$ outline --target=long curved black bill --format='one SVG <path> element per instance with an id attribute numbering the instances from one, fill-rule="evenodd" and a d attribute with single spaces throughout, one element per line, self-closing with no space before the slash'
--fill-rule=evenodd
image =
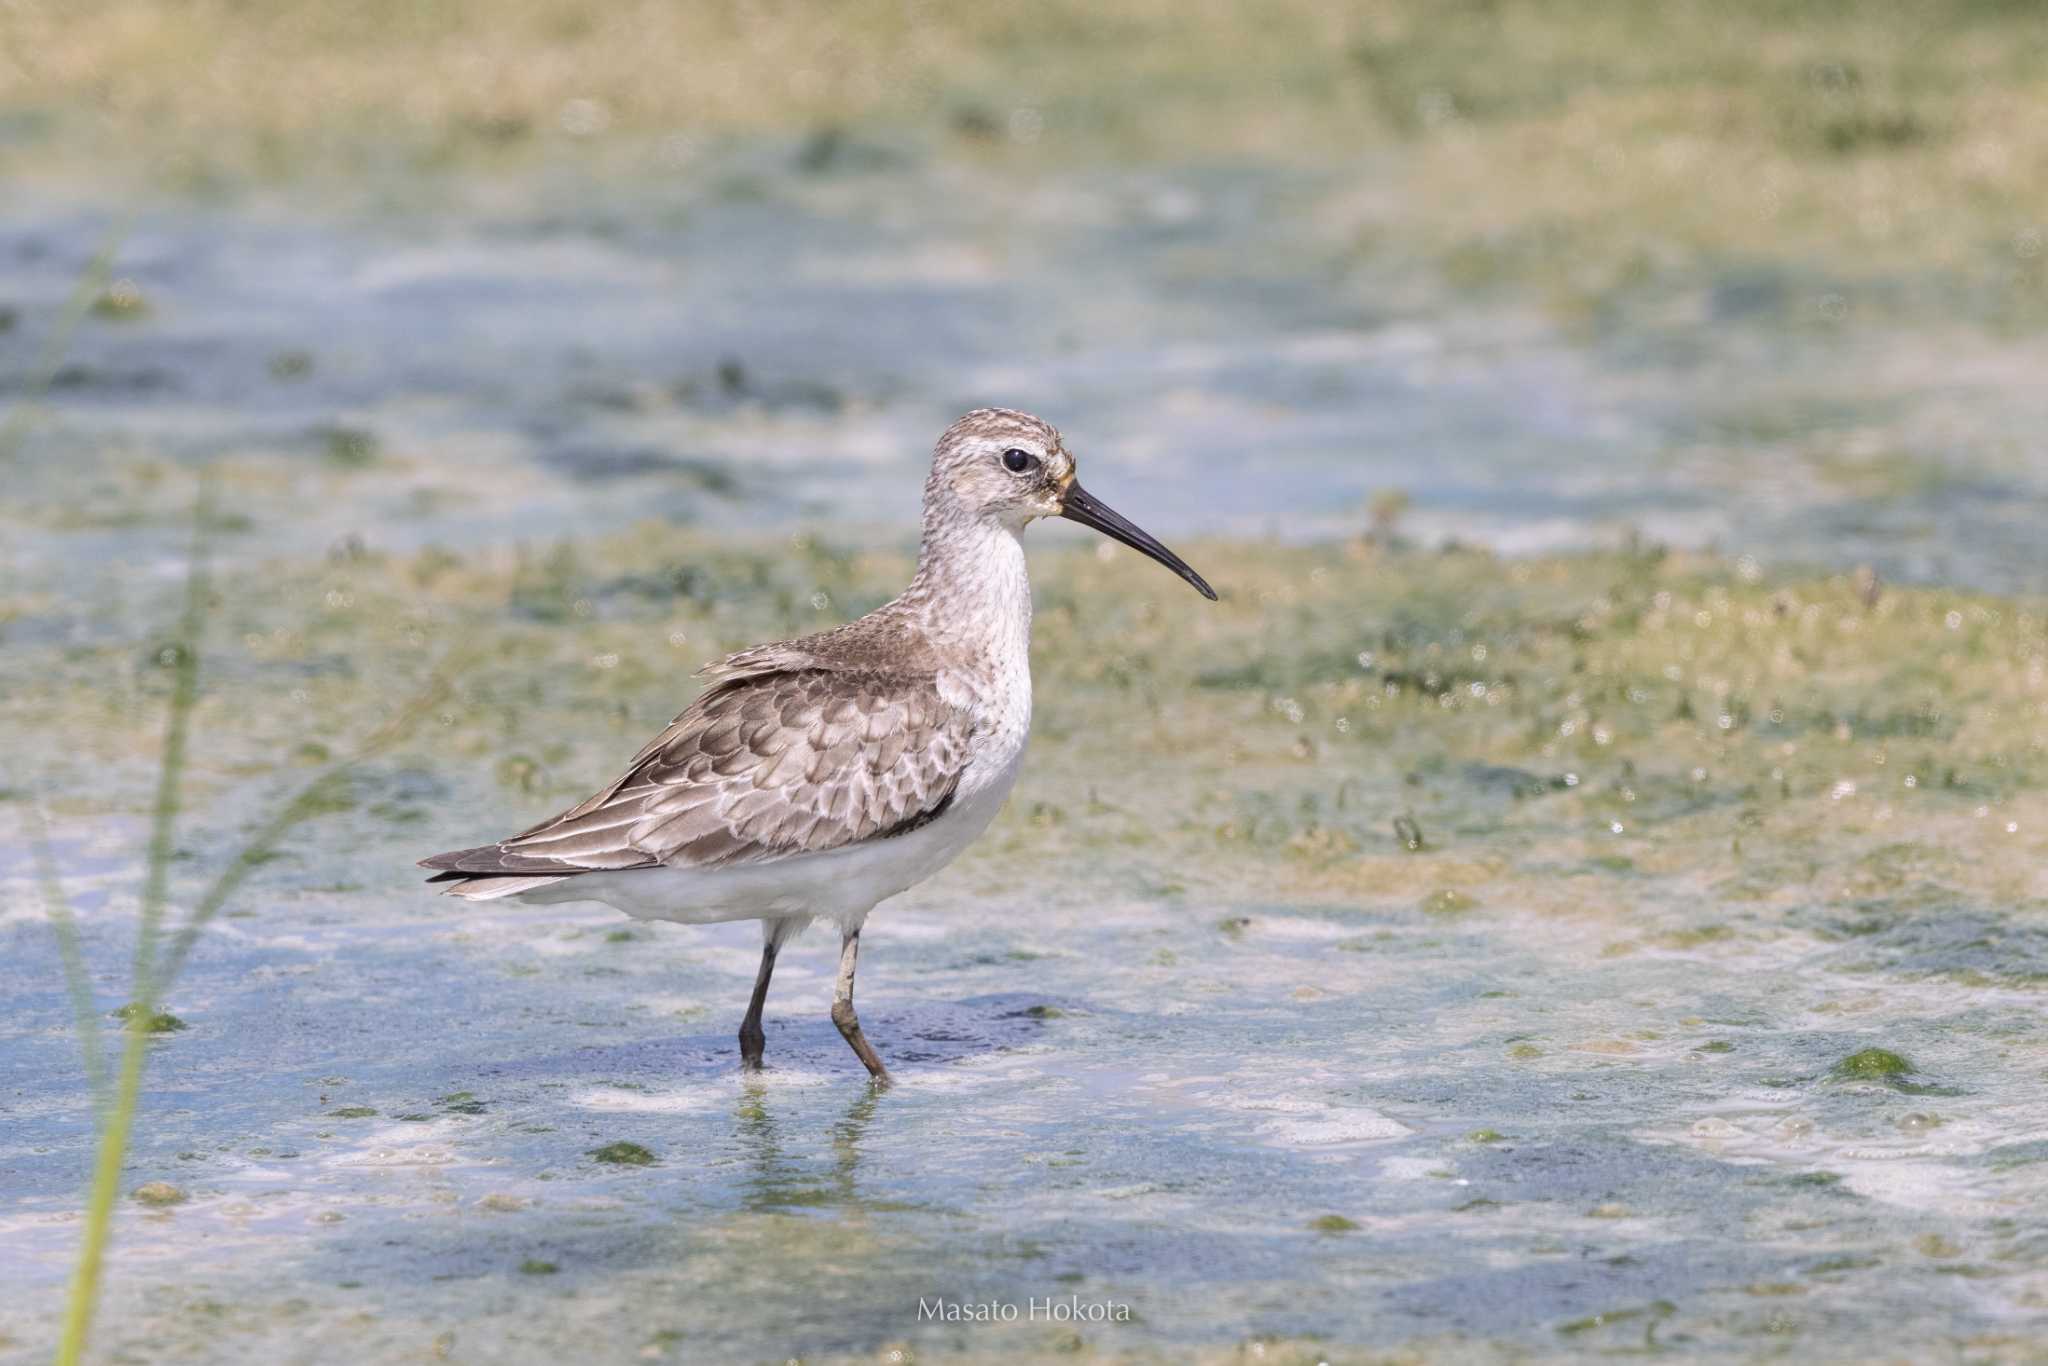
<path id="1" fill-rule="evenodd" d="M 1172 570 L 1209 600 L 1216 601 L 1218 596 L 1201 575 L 1162 543 L 1092 496 L 1075 481 L 1066 487 L 1061 516 L 1092 528 L 1144 554 Z"/>

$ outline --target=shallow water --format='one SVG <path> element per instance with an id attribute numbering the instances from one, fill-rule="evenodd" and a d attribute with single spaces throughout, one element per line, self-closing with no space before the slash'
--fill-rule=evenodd
<path id="1" fill-rule="evenodd" d="M 2044 1091 L 2034 992 L 1978 992 L 1960 1013 L 1952 987 L 1857 980 L 1840 947 L 1796 930 L 1610 960 L 1586 936 L 1511 910 L 1451 929 L 1414 914 L 1176 898 L 1164 904 L 1013 889 L 970 898 L 956 882 L 875 921 L 862 986 L 869 1029 L 904 1080 L 891 1094 L 870 1094 L 826 1019 L 829 952 L 788 956 L 770 1022 L 771 1073 L 756 1083 L 734 1075 L 730 1032 L 756 947 L 750 930 L 629 930 L 607 914 L 455 911 L 402 892 L 303 893 L 217 934 L 174 1003 L 191 1027 L 158 1048 L 133 1178 L 175 1181 L 189 1203 L 124 1215 L 107 1339 L 162 1356 L 266 1360 L 292 1340 L 311 1358 L 414 1356 L 451 1337 L 459 1359 L 574 1349 L 617 1360 L 658 1345 L 682 1359 L 810 1359 L 904 1342 L 923 1350 L 1180 1349 L 1295 1337 L 1357 1347 L 1429 1344 L 1483 1356 L 1643 1347 L 1792 1356 L 2014 1348 L 2039 1327 Z M 11 950 L 8 1282 L 35 1292 L 0 1321 L 23 1347 L 38 1340 L 72 1243 L 87 1121 L 42 926 L 17 920 Z M 1930 1097 L 1826 1075 L 1876 1032 L 1942 1082 Z M 990 1328 L 919 1321 L 919 1303 L 1018 1303 L 1026 1321 Z M 1128 1307 L 1128 1322 L 1030 1323 L 1029 1299 Z M 656 1165 L 607 1167 L 590 1154 L 621 1140 L 646 1146 Z"/>
<path id="2" fill-rule="evenodd" d="M 867 1359 L 1133 1354 L 1163 1360 L 1520 1359 L 1667 1351 L 1748 1359 L 2027 1359 L 2048 1305 L 2048 1063 L 2036 1024 L 2048 966 L 2041 613 L 2010 598 L 1779 574 L 1790 559 L 2005 590 L 2040 587 L 2038 393 L 2008 382 L 2024 347 L 1899 340 L 1737 316 L 1684 346 L 1681 327 L 1573 334 L 1338 257 L 1337 186 L 1216 172 L 1035 184 L 1012 196 L 893 163 L 802 178 L 765 159 L 614 202 L 516 203 L 375 223 L 268 207 L 150 210 L 120 251 L 149 316 L 86 321 L 5 493 L 0 787 L 46 804 L 103 1010 L 122 1000 L 190 489 L 176 466 L 217 458 L 222 519 L 179 888 L 184 903 L 268 807 L 390 715 L 448 653 L 464 651 L 455 693 L 256 873 L 165 1003 L 187 1026 L 155 1044 L 127 1187 L 172 1182 L 182 1203 L 123 1205 L 100 1340 L 137 1360 Z M 703 658 L 860 611 L 901 581 L 900 541 L 929 434 L 956 408 L 995 397 L 1048 410 L 1082 451 L 1091 486 L 1185 546 L 1227 593 L 1213 609 L 1150 568 L 1039 537 L 1038 738 L 1012 807 L 961 865 L 878 913 L 863 940 L 862 1016 L 902 1084 L 876 1097 L 826 1018 L 832 947 L 815 936 L 784 957 L 769 1010 L 769 1074 L 741 1080 L 732 1039 L 759 947 L 753 927 L 645 927 L 598 909 L 475 907 L 427 895 L 410 861 L 575 801 L 680 705 Z M 13 819 L 0 826 L 0 1278 L 0 1352 L 41 1358 L 75 1247 L 92 1122 L 54 946 Z M 0 226 L 0 292 L 33 321 L 0 338 L 8 385 L 108 219 L 51 205 Z M 1390 487 L 1413 497 L 1402 530 L 1533 553 L 1619 536 L 1722 543 L 1732 558 L 1494 558 L 1335 545 Z M 1015 1323 L 920 1318 L 920 1305 L 1016 1305 Z M 1837 1073 L 1871 1046 L 1910 1061 L 1897 1078 Z M 638 1143 L 648 1166 L 593 1155 Z"/>
<path id="3" fill-rule="evenodd" d="M 13 491 L 65 534 L 13 554 L 129 553 L 156 500 L 131 474 L 137 462 L 224 460 L 266 471 L 241 500 L 260 547 L 353 537 L 391 550 L 609 530 L 648 514 L 727 527 L 814 524 L 901 536 L 932 435 L 963 407 L 995 401 L 1041 410 L 1065 429 L 1096 484 L 1142 507 L 1162 532 L 1321 538 L 1363 530 L 1377 495 L 1406 496 L 1405 531 L 1527 552 L 1638 537 L 1783 562 L 1871 563 L 1889 577 L 2038 591 L 2047 581 L 2034 534 L 2048 508 L 2039 338 L 1988 335 L 1937 277 L 1852 276 L 1741 262 L 1562 320 L 1458 295 L 1371 239 L 1390 168 L 1368 163 L 1347 174 L 1209 169 L 1006 175 L 851 141 L 820 165 L 806 147 L 750 146 L 663 170 L 627 188 L 563 168 L 508 188 L 395 192 L 369 209 L 250 198 L 219 207 L 144 206 L 126 220 L 90 203 L 27 203 L 0 224 L 0 297 L 21 319 L 0 341 L 0 391 L 31 386 L 44 325 L 100 247 L 118 242 L 114 274 L 140 293 L 140 317 L 90 317 L 65 355 L 29 445 L 34 483 Z"/>

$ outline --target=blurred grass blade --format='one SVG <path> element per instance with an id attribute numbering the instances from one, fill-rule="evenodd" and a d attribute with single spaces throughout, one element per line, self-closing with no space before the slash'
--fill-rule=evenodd
<path id="1" fill-rule="evenodd" d="M 56 1360 L 62 1366 L 76 1366 L 82 1359 L 99 1294 L 105 1251 L 108 1242 L 113 1210 L 138 1102 L 140 1082 L 148 1044 L 152 1012 L 147 1006 L 130 1012 L 126 1025 L 120 1072 L 114 1086 L 112 1102 L 105 1112 L 86 1214 L 84 1237 L 70 1292 Z"/>
<path id="2" fill-rule="evenodd" d="M 193 537 L 177 638 L 164 652 L 174 672 L 155 796 L 126 1034 L 110 1100 L 102 1102 L 100 1144 L 88 1205 L 83 1241 L 56 1359 L 61 1366 L 73 1366 L 82 1360 L 99 1294 L 113 1211 L 138 1104 L 140 1084 L 157 1003 L 177 978 L 202 930 L 292 829 L 323 810 L 332 791 L 352 768 L 402 740 L 449 694 L 452 676 L 469 663 L 468 653 L 451 654 L 412 699 L 346 757 L 314 776 L 256 831 L 204 893 L 159 958 L 187 759 L 191 717 L 198 695 L 199 649 L 209 610 L 208 531 L 214 520 L 212 486 L 204 479 L 195 503 Z M 105 1069 L 75 927 L 44 838 L 39 859 L 84 1036 L 91 1027 L 88 1067 L 98 1093 L 106 1092 Z"/>
<path id="3" fill-rule="evenodd" d="M 172 940 L 157 979 L 165 991 L 176 980 L 201 931 L 235 893 L 255 867 L 267 860 L 290 830 L 324 810 L 329 795 L 355 767 L 401 741 L 450 693 L 452 677 L 469 662 L 466 654 L 451 655 L 411 700 L 393 717 L 364 740 L 351 754 L 327 767 L 303 786 L 249 839 L 196 905 Z"/>
<path id="4" fill-rule="evenodd" d="M 169 886 L 169 866 L 175 854 L 176 819 L 180 808 L 190 720 L 198 689 L 198 644 L 205 626 L 208 604 L 207 539 L 212 500 L 211 484 L 203 478 L 195 503 L 193 537 L 174 661 L 175 671 L 162 748 L 125 1039 L 111 1102 L 104 1111 L 77 1268 L 74 1273 L 56 1359 L 60 1366 L 73 1366 L 82 1360 L 97 1305 L 115 1201 L 138 1106 L 140 1086 L 155 1009 L 154 956 Z"/>
<path id="5" fill-rule="evenodd" d="M 96 1115 L 103 1116 L 109 1097 L 107 1070 L 97 1011 L 86 972 L 75 916 L 66 895 L 50 844 L 46 817 L 34 801 L 24 804 L 23 822 L 32 853 L 39 887 L 58 947 L 62 967 L 75 1018 L 80 1047 L 93 1096 Z"/>
<path id="6" fill-rule="evenodd" d="M 258 865 L 267 860 L 289 831 L 322 808 L 324 794 L 344 777 L 348 763 L 332 766 L 295 794 L 238 852 L 205 893 L 183 925 L 173 935 L 159 974 L 161 988 L 167 992 L 177 977 L 203 929 Z"/>
<path id="7" fill-rule="evenodd" d="M 134 970 L 135 1009 L 141 1012 L 155 995 L 157 946 L 169 888 L 170 867 L 175 857 L 175 838 L 192 713 L 198 696 L 199 644 L 207 615 L 210 580 L 208 568 L 209 528 L 213 520 L 213 494 L 210 479 L 203 476 L 194 511 L 194 525 L 183 606 L 175 642 L 164 649 L 160 658 L 173 668 L 173 683 L 155 798 Z"/>
<path id="8" fill-rule="evenodd" d="M 132 225 L 132 216 L 123 216 L 110 230 L 103 243 L 80 276 L 43 347 L 17 402 L 0 423 L 0 464 L 9 463 L 17 453 L 41 402 L 56 378 L 77 329 L 97 297 L 106 289 L 117 254 Z"/>

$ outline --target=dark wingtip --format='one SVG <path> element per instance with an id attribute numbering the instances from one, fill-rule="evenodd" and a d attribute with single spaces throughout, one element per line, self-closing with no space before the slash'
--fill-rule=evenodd
<path id="1" fill-rule="evenodd" d="M 506 854 L 499 845 L 486 845 L 440 853 L 418 861 L 417 866 L 437 870 L 444 870 L 463 875 L 502 875 L 515 871 L 504 866 Z"/>

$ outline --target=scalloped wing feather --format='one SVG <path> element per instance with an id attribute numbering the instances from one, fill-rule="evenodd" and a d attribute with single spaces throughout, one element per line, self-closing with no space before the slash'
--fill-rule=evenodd
<path id="1" fill-rule="evenodd" d="M 579 805 L 498 844 L 437 856 L 423 865 L 478 877 L 559 874 L 665 866 L 720 867 L 820 852 L 918 827 L 945 809 L 965 767 L 971 726 L 965 711 L 946 702 L 934 676 L 839 668 L 779 667 L 779 662 L 807 652 L 780 645 L 727 657 L 719 681 L 644 749 L 618 781 Z"/>

